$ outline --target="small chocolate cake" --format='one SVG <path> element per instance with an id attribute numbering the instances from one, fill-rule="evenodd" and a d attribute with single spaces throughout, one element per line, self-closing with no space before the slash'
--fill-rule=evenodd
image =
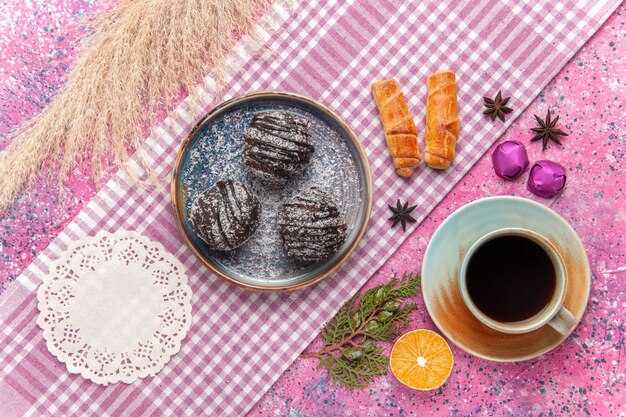
<path id="1" fill-rule="evenodd" d="M 248 187 L 238 182 L 229 180 L 218 182 L 200 194 L 192 204 L 189 217 L 193 227 L 198 235 L 211 249 L 223 251 L 231 250 L 240 246 L 244 243 L 254 234 L 260 223 L 261 205 L 257 198 Z"/>
<path id="2" fill-rule="evenodd" d="M 346 239 L 347 231 L 346 221 L 340 212 L 337 205 L 327 193 L 314 187 L 293 197 L 283 204 L 278 219 L 278 230 L 283 240 L 287 253 L 302 262 L 317 261 L 325 259 L 337 252 Z"/>
<path id="3" fill-rule="evenodd" d="M 314 147 L 309 130 L 310 122 L 303 118 L 285 112 L 275 111 L 265 113 L 255 116 L 250 125 L 244 133 L 245 141 L 243 155 L 245 164 L 258 176 L 274 181 L 284 181 L 301 173 L 309 163 Z"/>

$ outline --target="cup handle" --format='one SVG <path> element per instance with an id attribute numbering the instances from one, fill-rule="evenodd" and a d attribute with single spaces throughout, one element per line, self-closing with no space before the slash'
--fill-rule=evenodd
<path id="1" fill-rule="evenodd" d="M 577 322 L 576 318 L 564 307 L 562 306 L 557 313 L 548 323 L 551 327 L 561 334 L 567 336 L 574 327 L 576 326 Z"/>

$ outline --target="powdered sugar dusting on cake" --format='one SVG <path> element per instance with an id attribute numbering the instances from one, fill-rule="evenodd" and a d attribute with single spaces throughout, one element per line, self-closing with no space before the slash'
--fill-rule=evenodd
<path id="1" fill-rule="evenodd" d="M 328 194 L 316 187 L 304 191 L 285 202 L 279 214 L 278 223 L 278 228 L 288 254 L 300 261 L 305 262 L 323 260 L 336 253 L 346 239 L 346 232 L 347 228 L 345 220 L 339 211 L 336 204 Z"/>
<path id="2" fill-rule="evenodd" d="M 278 231 L 278 217 L 282 204 L 300 192 L 316 187 L 325 192 L 337 203 L 337 208 L 346 222 L 347 235 L 355 232 L 364 185 L 360 181 L 359 167 L 349 145 L 334 128 L 314 115 L 302 109 L 272 105 L 254 109 L 243 107 L 234 110 L 215 120 L 190 149 L 188 161 L 180 173 L 182 184 L 187 191 L 184 202 L 186 212 L 189 217 L 192 204 L 198 195 L 219 180 L 233 179 L 247 185 L 258 198 L 262 207 L 261 217 L 257 231 L 245 244 L 229 252 L 208 252 L 208 256 L 220 267 L 232 273 L 261 281 L 273 280 L 281 281 L 294 277 L 311 270 L 314 266 L 300 263 L 287 254 Z M 298 115 L 310 123 L 308 128 L 315 151 L 303 172 L 282 184 L 268 181 L 259 177 L 246 166 L 243 159 L 244 131 L 249 127 L 253 117 L 272 111 L 279 111 Z"/>
<path id="3" fill-rule="evenodd" d="M 310 122 L 302 117 L 282 111 L 274 111 L 256 115 L 244 132 L 245 143 L 243 156 L 246 164 L 252 171 L 263 178 L 270 180 L 285 181 L 296 176 L 301 173 L 309 162 L 314 151 L 314 145 L 309 132 Z"/>
<path id="4" fill-rule="evenodd" d="M 261 210 L 261 206 L 255 195 L 244 185 L 235 181 L 226 181 L 220 180 L 214 185 L 200 194 L 193 202 L 189 212 L 189 217 L 194 229 L 200 238 L 206 242 L 210 248 L 222 251 L 232 250 L 246 242 L 254 233 L 258 227 Z"/>

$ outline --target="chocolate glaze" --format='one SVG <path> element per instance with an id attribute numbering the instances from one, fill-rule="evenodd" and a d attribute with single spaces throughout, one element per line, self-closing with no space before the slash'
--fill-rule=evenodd
<path id="1" fill-rule="evenodd" d="M 347 227 L 345 219 L 340 213 L 337 205 L 328 194 L 314 187 L 293 197 L 283 204 L 278 220 L 278 229 L 288 254 L 300 261 L 306 262 L 323 260 L 336 253 L 345 241 L 347 233 Z"/>
<path id="2" fill-rule="evenodd" d="M 192 226 L 198 235 L 212 250 L 228 251 L 240 246 L 250 238 L 259 226 L 261 211 L 261 205 L 257 198 L 246 185 L 229 180 L 227 181 L 219 181 L 199 195 L 193 203 L 189 215 Z"/>
<path id="3" fill-rule="evenodd" d="M 276 111 L 261 114 L 255 117 L 244 134 L 245 141 L 243 154 L 245 163 L 255 174 L 266 179 L 282 181 L 296 176 L 302 172 L 309 163 L 314 147 L 309 131 L 310 122 L 303 118 L 284 112 Z"/>

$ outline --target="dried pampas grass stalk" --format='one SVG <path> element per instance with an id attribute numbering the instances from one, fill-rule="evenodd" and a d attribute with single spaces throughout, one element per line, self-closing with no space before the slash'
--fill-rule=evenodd
<path id="1" fill-rule="evenodd" d="M 119 5 L 99 18 L 88 41 L 88 47 L 70 72 L 67 81 L 49 107 L 12 133 L 11 142 L 0 162 L 0 211 L 4 211 L 33 180 L 42 167 L 58 168 L 62 181 L 66 180 L 70 170 L 81 158 L 91 156 L 93 179 L 100 182 L 102 161 L 105 156 L 112 156 L 118 167 L 124 167 L 130 152 L 137 149 L 143 140 L 145 131 L 159 111 L 171 109 L 180 99 L 181 89 L 189 91 L 200 83 L 205 75 L 212 72 L 218 82 L 223 76 L 223 69 L 227 54 L 235 44 L 239 36 L 252 35 L 254 20 L 270 5 L 271 0 L 122 0 Z M 153 172 L 144 159 L 141 164 L 149 172 Z"/>

